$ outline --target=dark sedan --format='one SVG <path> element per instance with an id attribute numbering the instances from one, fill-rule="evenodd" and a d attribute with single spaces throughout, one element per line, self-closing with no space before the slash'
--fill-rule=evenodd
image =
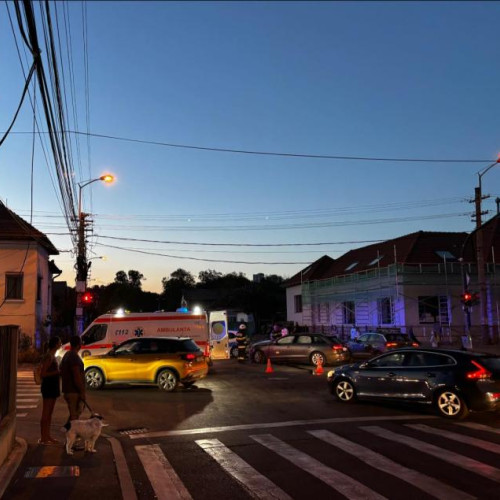
<path id="1" fill-rule="evenodd" d="M 366 399 L 422 403 L 433 406 L 442 417 L 459 419 L 465 417 L 469 411 L 496 410 L 500 409 L 500 356 L 455 350 L 423 349 L 401 349 L 377 356 L 369 361 L 340 367 L 328 373 L 328 383 L 330 391 L 340 402 L 349 403 L 357 399 Z"/>
<path id="2" fill-rule="evenodd" d="M 259 342 L 252 345 L 250 349 L 250 359 L 257 363 L 262 363 L 269 359 L 273 361 L 282 361 L 302 363 L 309 363 L 315 366 L 320 363 L 323 365 L 328 364 L 348 363 L 351 357 L 348 349 L 337 337 L 318 334 L 300 333 L 302 334 L 291 334 L 278 339 Z"/>
<path id="3" fill-rule="evenodd" d="M 418 347 L 417 343 L 412 341 L 406 334 L 398 333 L 390 333 L 366 332 L 358 337 L 357 339 L 349 341 L 347 345 L 354 357 L 364 357 L 369 358 L 381 353 L 386 352 L 390 350 L 407 347 Z"/>

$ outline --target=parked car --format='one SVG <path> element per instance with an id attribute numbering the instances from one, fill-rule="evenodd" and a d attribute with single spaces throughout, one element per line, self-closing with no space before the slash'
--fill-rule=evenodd
<path id="1" fill-rule="evenodd" d="M 302 363 L 309 363 L 316 366 L 319 363 L 324 364 L 336 364 L 349 362 L 351 355 L 348 348 L 336 337 L 319 334 L 314 334 L 303 333 L 299 334 L 292 334 L 273 340 L 268 340 L 255 343 L 250 348 L 250 359 L 257 363 L 262 363 L 269 359 L 273 361 L 284 361 Z"/>
<path id="2" fill-rule="evenodd" d="M 208 366 L 204 354 L 192 339 L 180 337 L 175 338 L 159 337 L 146 337 L 130 339 L 110 350 L 106 355 L 84 357 L 85 379 L 88 389 L 101 389 L 105 384 L 118 383 L 143 384 L 155 384 L 163 391 L 172 392 L 180 382 L 186 387 L 191 386 L 195 381 L 200 380 L 208 374 Z"/>
<path id="3" fill-rule="evenodd" d="M 420 403 L 433 406 L 442 417 L 458 419 L 464 418 L 469 411 L 496 410 L 500 409 L 500 356 L 455 350 L 423 349 L 401 349 L 380 355 L 370 360 L 340 367 L 328 373 L 328 385 L 331 392 L 337 400 L 343 403 L 350 403 L 358 399 L 366 399 Z"/>
<path id="4" fill-rule="evenodd" d="M 408 335 L 400 333 L 391 333 L 365 332 L 356 339 L 347 342 L 347 346 L 354 357 L 365 357 L 369 358 L 392 349 L 396 349 L 404 347 L 418 347 L 419 344 L 411 340 Z"/>

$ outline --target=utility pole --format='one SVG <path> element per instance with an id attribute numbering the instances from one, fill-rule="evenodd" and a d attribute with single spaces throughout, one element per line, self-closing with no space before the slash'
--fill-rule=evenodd
<path id="1" fill-rule="evenodd" d="M 77 335 L 81 335 L 83 328 L 83 308 L 82 297 L 86 290 L 86 286 L 88 270 L 88 265 L 86 255 L 86 245 L 85 234 L 87 214 L 80 211 L 79 214 L 77 258 L 76 267 L 77 274 L 76 275 L 76 313 L 75 317 L 76 323 L 76 328 L 75 330 Z"/>
<path id="2" fill-rule="evenodd" d="M 488 344 L 490 339 L 487 310 L 487 292 L 483 245 L 482 216 L 481 205 L 482 199 L 481 184 L 475 188 L 475 207 L 476 229 L 476 249 L 477 267 L 480 303 L 480 315 L 482 340 L 483 344 Z"/>
<path id="3" fill-rule="evenodd" d="M 476 239 L 476 248 L 480 305 L 481 326 L 482 340 L 483 344 L 488 344 L 492 343 L 492 336 L 490 331 L 488 322 L 487 293 L 487 288 L 485 267 L 483 241 L 482 221 L 481 216 L 487 212 L 482 212 L 481 207 L 482 200 L 488 198 L 490 195 L 482 196 L 482 176 L 488 172 L 491 168 L 500 163 L 500 158 L 478 173 L 478 186 L 475 190 L 475 195 Z"/>

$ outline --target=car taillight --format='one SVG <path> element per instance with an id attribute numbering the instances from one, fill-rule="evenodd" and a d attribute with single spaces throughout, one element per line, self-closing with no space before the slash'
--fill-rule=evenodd
<path id="1" fill-rule="evenodd" d="M 491 378 L 492 373 L 490 372 L 481 365 L 472 359 L 471 362 L 476 368 L 477 366 L 477 370 L 471 372 L 467 372 L 466 375 L 467 379 L 478 380 Z"/>
<path id="2" fill-rule="evenodd" d="M 396 347 L 397 345 L 397 343 L 395 342 L 386 342 L 386 347 Z"/>
<path id="3" fill-rule="evenodd" d="M 342 350 L 345 348 L 340 344 L 336 344 L 332 346 L 332 350 L 337 351 Z"/>
<path id="4" fill-rule="evenodd" d="M 182 358 L 188 361 L 191 361 L 196 359 L 196 355 L 191 353 L 190 353 L 183 355 Z"/>
<path id="5" fill-rule="evenodd" d="M 413 346 L 411 347 L 419 347 L 419 344 L 415 342 L 414 341 L 411 345 Z"/>
<path id="6" fill-rule="evenodd" d="M 500 398 L 500 393 L 487 393 L 488 396 L 491 401 L 498 401 Z"/>

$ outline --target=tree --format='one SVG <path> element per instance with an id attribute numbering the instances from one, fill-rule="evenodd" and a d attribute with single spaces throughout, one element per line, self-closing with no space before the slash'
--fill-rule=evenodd
<path id="1" fill-rule="evenodd" d="M 128 277 L 125 271 L 121 270 L 116 273 L 114 282 L 123 285 L 128 284 Z"/>
<path id="2" fill-rule="evenodd" d="M 163 294 L 163 301 L 167 310 L 176 310 L 180 305 L 183 294 L 183 290 L 195 287 L 195 280 L 191 273 L 180 268 L 170 274 L 170 279 L 162 278 Z"/>
<path id="3" fill-rule="evenodd" d="M 145 279 L 143 274 L 138 271 L 134 270 L 129 270 L 128 273 L 128 281 L 129 285 L 135 288 L 141 289 L 142 284 L 140 280 Z"/>
<path id="4" fill-rule="evenodd" d="M 222 277 L 222 273 L 218 272 L 214 270 L 207 270 L 205 271 L 201 271 L 198 276 L 199 284 L 198 282 L 198 287 L 209 287 L 217 283 Z"/>

